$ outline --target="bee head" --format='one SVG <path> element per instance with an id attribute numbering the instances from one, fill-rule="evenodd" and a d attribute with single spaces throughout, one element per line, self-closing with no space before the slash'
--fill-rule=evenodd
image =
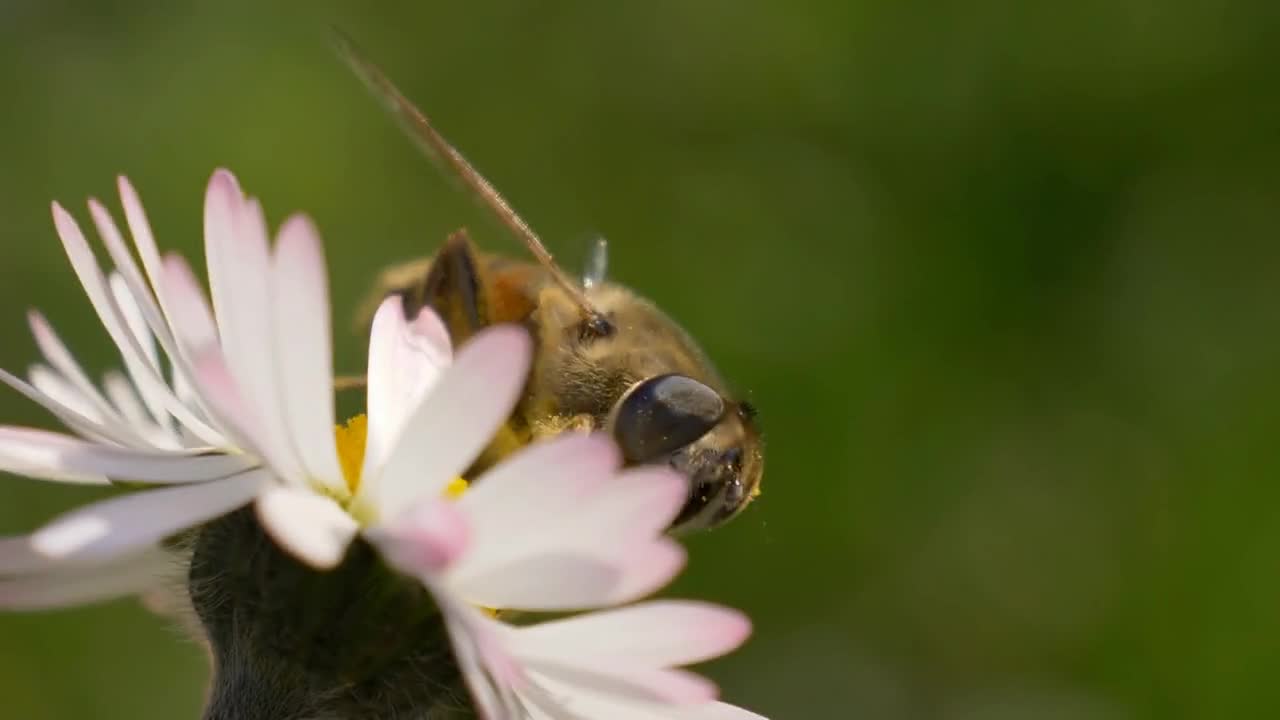
<path id="1" fill-rule="evenodd" d="M 738 514 L 757 495 L 763 471 L 761 443 L 754 422 L 754 410 L 749 404 L 728 402 L 712 388 L 690 377 L 672 373 L 649 378 L 633 385 L 618 402 L 610 419 L 610 428 L 628 463 L 667 463 L 689 479 L 689 495 L 672 528 L 677 531 L 712 528 L 722 524 Z"/>

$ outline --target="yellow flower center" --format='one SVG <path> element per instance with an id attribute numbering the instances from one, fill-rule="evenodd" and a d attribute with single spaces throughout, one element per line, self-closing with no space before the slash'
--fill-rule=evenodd
<path id="1" fill-rule="evenodd" d="M 351 418 L 344 424 L 335 426 L 335 441 L 339 460 L 344 479 L 350 492 L 354 494 L 358 488 L 366 446 L 367 428 L 367 416 L 362 413 Z"/>
<path id="2" fill-rule="evenodd" d="M 335 426 L 335 442 L 341 469 L 348 489 L 354 496 L 359 486 L 366 447 L 367 429 L 367 415 L 359 414 L 352 417 L 343 424 Z M 459 477 L 453 479 L 445 489 L 445 495 L 451 499 L 458 499 L 470 485 L 466 479 Z"/>

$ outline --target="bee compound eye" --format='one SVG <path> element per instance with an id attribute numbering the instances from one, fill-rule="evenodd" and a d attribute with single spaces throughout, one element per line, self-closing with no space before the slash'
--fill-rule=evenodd
<path id="1" fill-rule="evenodd" d="M 631 462 L 645 462 L 667 455 L 697 440 L 718 424 L 725 412 L 725 403 L 717 392 L 701 382 L 680 374 L 666 374 L 641 381 L 626 394 L 616 409 L 613 425 L 613 434 L 627 460 Z"/>

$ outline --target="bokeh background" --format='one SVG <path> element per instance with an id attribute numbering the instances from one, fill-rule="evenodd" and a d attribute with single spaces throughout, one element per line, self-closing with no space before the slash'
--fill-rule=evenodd
<path id="1" fill-rule="evenodd" d="M 691 539 L 692 564 L 671 592 L 745 607 L 758 629 L 744 650 L 707 668 L 730 699 L 777 719 L 1095 720 L 1271 717 L 1280 706 L 1280 344 L 1280 92 L 1280 10 L 1270 1 L 1117 0 L 1056 3 L 851 0 L 652 2 L 183 3 L 4 0 L 0 20 L 0 366 L 19 371 L 36 358 L 23 313 L 38 305 L 93 368 L 116 363 L 52 232 L 47 203 L 57 197 L 87 220 L 82 199 L 94 194 L 112 202 L 114 174 L 126 172 L 140 189 L 163 246 L 198 257 L 202 188 L 214 166 L 232 167 L 276 221 L 297 208 L 314 214 L 326 238 L 341 329 L 379 267 L 431 251 L 450 230 L 466 224 L 486 247 L 521 251 L 414 151 L 327 48 L 328 25 L 346 27 L 498 186 L 572 267 L 595 232 L 610 239 L 612 276 L 653 296 L 700 338 L 725 374 L 760 408 L 769 446 L 764 498 L 728 529 Z M 81 610 L 0 617 L 0 716 L 19 719 L 196 717 L 207 672 L 200 650 L 133 602 Z M 26 531 L 88 493 L 0 476 L 0 532 Z M 0 423 L 51 423 L 13 392 L 0 393 Z M 360 369 L 361 338 L 340 332 L 339 366 Z"/>

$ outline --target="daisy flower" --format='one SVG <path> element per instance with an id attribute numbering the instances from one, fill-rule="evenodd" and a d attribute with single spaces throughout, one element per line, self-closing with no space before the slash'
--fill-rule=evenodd
<path id="1" fill-rule="evenodd" d="M 610 607 L 638 599 L 666 584 L 684 565 L 684 551 L 663 533 L 688 493 L 684 479 L 664 468 L 622 470 L 614 443 L 597 436 L 571 436 L 533 446 L 490 470 L 469 491 L 460 479 L 518 401 L 530 362 L 531 341 L 520 327 L 488 328 L 454 353 L 442 321 L 430 310 L 408 320 L 395 298 L 384 302 L 374 317 L 368 357 L 367 413 L 339 426 L 335 423 L 327 281 L 318 233 L 304 216 L 289 218 L 271 244 L 259 202 L 244 196 L 232 174 L 219 170 L 209 182 L 205 207 L 205 240 L 212 305 L 182 257 L 160 257 L 137 195 L 123 178 L 119 190 L 141 268 L 106 209 L 92 201 L 89 209 L 115 268 L 104 274 L 75 220 L 55 203 L 54 224 L 94 310 L 120 352 L 125 371 L 94 385 L 42 316 L 32 313 L 31 326 L 46 362 L 32 368 L 27 382 L 4 372 L 0 379 L 52 412 L 75 434 L 0 426 L 0 470 L 68 483 L 165 485 L 90 504 L 52 521 L 28 537 L 0 539 L 0 607 L 39 607 L 92 601 L 148 589 L 166 563 L 165 539 L 251 504 L 262 527 L 282 549 L 319 571 L 338 566 L 355 536 L 362 533 L 392 566 L 421 580 L 437 600 L 466 681 L 488 718 L 745 718 L 758 716 L 714 701 L 714 685 L 674 667 L 721 655 L 744 641 L 750 626 L 739 612 L 703 604 L 666 601 L 517 627 L 480 608 L 557 611 Z"/>
<path id="2" fill-rule="evenodd" d="M 122 178 L 121 195 L 145 278 L 108 213 L 95 201 L 89 207 L 116 268 L 105 277 L 75 220 L 55 203 L 55 226 L 93 308 L 119 350 L 129 376 L 109 375 L 100 392 L 40 315 L 32 314 L 32 326 L 47 363 L 32 368 L 30 384 L 5 372 L 0 378 L 52 412 L 77 435 L 17 427 L 0 427 L 0 470 L 39 478 L 97 484 L 116 482 L 173 486 L 131 493 L 85 506 L 51 522 L 27 538 L 10 538 L 0 545 L 0 572 L 10 574 L 114 564 L 135 554 L 149 556 L 163 539 L 252 502 L 262 523 L 280 546 L 320 570 L 338 564 L 354 534 L 400 512 L 419 494 L 438 495 L 469 465 L 513 408 L 529 365 L 530 341 L 522 328 L 501 326 L 480 334 L 454 357 L 444 328 L 435 313 L 423 313 L 410 324 L 389 301 L 375 317 L 369 352 L 368 415 L 335 433 L 327 282 L 319 237 L 309 219 L 297 215 L 284 222 L 272 249 L 260 204 L 244 196 L 232 174 L 221 170 L 212 177 L 206 195 L 204 226 L 212 308 L 188 265 L 177 255 L 160 258 L 136 193 Z M 362 464 L 349 463 L 355 449 Z M 421 402 L 431 388 L 432 402 Z"/>

